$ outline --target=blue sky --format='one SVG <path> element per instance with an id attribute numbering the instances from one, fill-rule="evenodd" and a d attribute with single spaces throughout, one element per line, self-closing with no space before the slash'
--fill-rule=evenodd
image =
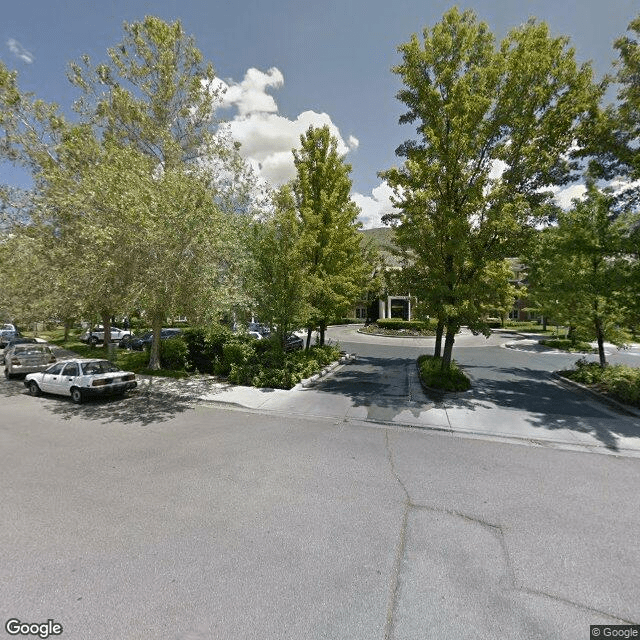
<path id="1" fill-rule="evenodd" d="M 363 210 L 365 226 L 377 226 L 381 214 L 389 207 L 388 190 L 377 177 L 377 172 L 396 164 L 395 148 L 413 132 L 396 124 L 402 108 L 394 97 L 400 85 L 389 69 L 400 60 L 396 48 L 413 34 L 437 22 L 452 3 L 439 0 L 324 0 L 262 0 L 115 0 L 99 2 L 68 0 L 62 3 L 40 0 L 7 0 L 3 4 L 0 32 L 0 60 L 18 72 L 21 87 L 48 101 L 55 101 L 67 113 L 77 95 L 66 79 L 67 63 L 86 53 L 96 62 L 105 58 L 107 49 L 121 40 L 123 22 L 139 20 L 153 14 L 171 22 L 178 18 L 229 89 L 227 100 L 233 131 L 243 144 L 245 155 L 261 167 L 265 177 L 276 183 L 289 177 L 292 166 L 289 149 L 298 143 L 299 134 L 311 124 L 330 123 L 353 169 L 354 197 Z M 580 61 L 592 60 L 598 78 L 610 70 L 615 54 L 612 45 L 640 10 L 637 0 L 534 0 L 526 3 L 504 0 L 477 0 L 472 4 L 457 4 L 461 9 L 473 8 L 499 38 L 531 16 L 547 21 L 554 35 L 569 35 Z M 19 175 L 0 165 L 0 183 Z M 565 194 L 574 195 L 576 187 Z"/>

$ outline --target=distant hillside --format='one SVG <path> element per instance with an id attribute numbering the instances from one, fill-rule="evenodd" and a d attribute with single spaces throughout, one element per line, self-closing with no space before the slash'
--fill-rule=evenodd
<path id="1" fill-rule="evenodd" d="M 361 230 L 366 239 L 371 239 L 376 246 L 381 249 L 387 249 L 393 245 L 392 239 L 393 235 L 393 230 L 388 227 L 381 227 Z"/>
<path id="2" fill-rule="evenodd" d="M 394 246 L 393 241 L 393 230 L 388 227 L 381 227 L 377 228 L 360 230 L 366 240 L 371 240 L 385 260 L 388 266 L 399 266 L 399 262 L 392 252 Z"/>

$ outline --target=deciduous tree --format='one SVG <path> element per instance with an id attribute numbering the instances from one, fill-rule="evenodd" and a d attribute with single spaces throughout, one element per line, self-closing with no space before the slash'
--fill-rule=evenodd
<path id="1" fill-rule="evenodd" d="M 416 125 L 417 138 L 404 142 L 396 153 L 405 160 L 403 166 L 381 173 L 395 190 L 396 224 L 407 231 L 397 237 L 412 252 L 418 242 L 424 243 L 417 266 L 423 268 L 424 278 L 438 279 L 433 286 L 434 298 L 440 298 L 446 330 L 442 367 L 449 367 L 455 335 L 462 323 L 479 323 L 480 306 L 473 304 L 488 264 L 518 255 L 541 205 L 551 196 L 544 188 L 568 181 L 576 165 L 566 158 L 574 139 L 574 126 L 596 100 L 588 64 L 578 68 L 566 37 L 552 38 L 546 25 L 532 20 L 511 32 L 498 47 L 486 24 L 478 22 L 473 11 L 461 12 L 454 8 L 447 12 L 440 23 L 423 31 L 422 41 L 415 35 L 399 48 L 403 61 L 393 69 L 404 84 L 397 97 L 407 108 L 399 123 Z"/>
<path id="2" fill-rule="evenodd" d="M 312 327 L 318 326 L 320 331 L 320 343 L 324 344 L 325 329 L 331 320 L 344 314 L 349 308 L 366 291 L 366 280 L 374 268 L 365 261 L 357 219 L 360 210 L 350 197 L 351 183 L 349 176 L 351 168 L 338 153 L 337 141 L 330 133 L 328 126 L 320 128 L 310 127 L 301 138 L 301 148 L 293 151 L 297 175 L 293 183 L 293 189 L 302 226 L 302 242 L 308 263 L 309 301 L 311 308 L 308 325 L 307 349 L 309 345 Z"/>

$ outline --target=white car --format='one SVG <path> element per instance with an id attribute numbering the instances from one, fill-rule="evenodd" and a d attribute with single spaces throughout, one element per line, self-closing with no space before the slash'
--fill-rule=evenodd
<path id="1" fill-rule="evenodd" d="M 87 330 L 80 338 L 80 340 L 94 346 L 104 341 L 104 333 L 105 335 L 104 327 L 100 325 L 96 327 L 91 331 Z M 113 342 L 118 342 L 126 336 L 130 337 L 132 333 L 128 330 L 121 329 L 113 325 L 110 332 L 111 340 Z"/>
<path id="2" fill-rule="evenodd" d="M 123 395 L 127 391 L 137 386 L 135 373 L 123 371 L 108 360 L 76 358 L 58 362 L 44 371 L 27 375 L 24 382 L 32 396 L 37 396 L 43 392 L 61 395 L 70 396 L 74 402 L 80 404 L 86 397 L 104 395 Z"/>

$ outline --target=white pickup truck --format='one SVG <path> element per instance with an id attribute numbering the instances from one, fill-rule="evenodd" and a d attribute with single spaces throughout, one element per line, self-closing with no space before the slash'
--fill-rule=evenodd
<path id="1" fill-rule="evenodd" d="M 97 344 L 104 341 L 104 327 L 99 325 L 91 331 L 87 330 L 80 338 L 80 340 L 87 343 L 95 346 Z M 131 331 L 112 326 L 110 334 L 112 342 L 119 342 L 124 336 L 131 336 Z"/>

